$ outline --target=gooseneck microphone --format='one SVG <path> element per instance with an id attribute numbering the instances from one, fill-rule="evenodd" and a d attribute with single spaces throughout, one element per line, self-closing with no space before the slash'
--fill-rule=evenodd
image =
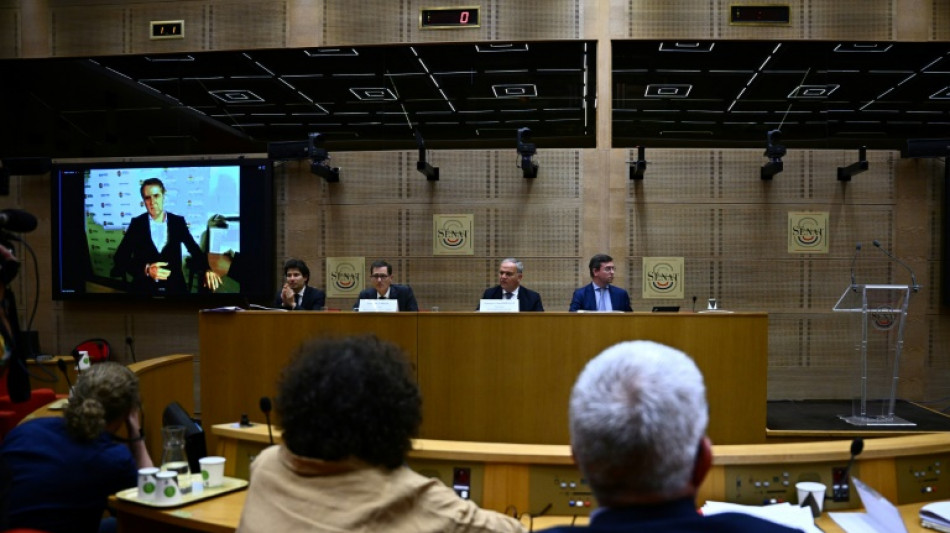
<path id="1" fill-rule="evenodd" d="M 130 350 L 130 353 L 133 363 L 136 362 L 136 359 L 134 347 L 134 340 L 132 336 L 127 336 L 125 340 L 125 341 L 128 346 Z"/>
<path id="2" fill-rule="evenodd" d="M 695 309 L 697 298 L 695 295 L 692 298 L 692 312 L 695 312 Z"/>
<path id="3" fill-rule="evenodd" d="M 0 211 L 0 228 L 10 231 L 22 233 L 30 232 L 36 229 L 37 225 L 37 220 L 35 216 L 25 211 L 16 209 L 5 209 Z"/>
<path id="4" fill-rule="evenodd" d="M 858 437 L 853 439 L 851 444 L 850 451 L 851 456 L 848 464 L 845 470 L 845 479 L 849 479 L 850 474 L 849 473 L 855 459 L 855 457 L 861 454 L 863 450 L 864 446 L 864 442 L 863 438 Z"/>
<path id="5" fill-rule="evenodd" d="M 883 253 L 906 269 L 910 274 L 912 283 L 911 288 L 914 293 L 919 292 L 920 286 L 917 282 L 916 273 L 908 265 L 893 255 L 888 250 L 884 249 L 878 240 L 873 241 L 874 246 L 881 250 Z"/>
<path id="6" fill-rule="evenodd" d="M 264 415 L 268 428 L 268 432 L 270 444 L 273 445 L 274 443 L 270 418 L 270 413 L 272 409 L 272 403 L 270 398 L 266 396 L 260 397 L 260 408 Z"/>
<path id="7" fill-rule="evenodd" d="M 57 365 L 59 369 L 64 376 L 68 386 L 68 389 L 71 393 L 72 389 L 72 384 L 67 370 L 67 366 L 65 361 L 60 357 L 57 361 Z"/>
<path id="8" fill-rule="evenodd" d="M 854 287 L 856 284 L 855 268 L 856 260 L 862 248 L 862 242 L 857 242 L 851 264 L 850 271 L 851 286 Z"/>

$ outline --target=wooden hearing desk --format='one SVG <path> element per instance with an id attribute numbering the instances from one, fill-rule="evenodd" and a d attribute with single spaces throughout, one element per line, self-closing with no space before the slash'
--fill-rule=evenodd
<path id="1" fill-rule="evenodd" d="M 472 498 L 484 508 L 504 511 L 512 506 L 520 510 L 540 508 L 531 499 L 534 469 L 573 468 L 568 446 L 439 441 L 419 439 L 410 455 L 409 464 L 444 462 L 450 465 L 484 463 L 484 473 L 480 489 L 472 484 Z M 918 525 L 917 512 L 924 503 L 919 499 L 948 499 L 942 492 L 929 497 L 903 502 L 901 489 L 904 462 L 917 459 L 928 461 L 935 457 L 945 456 L 950 448 L 950 434 L 925 434 L 867 440 L 863 453 L 857 458 L 855 467 L 861 478 L 893 502 L 898 502 L 909 532 L 925 531 Z M 750 445 L 715 445 L 714 464 L 697 497 L 697 501 L 729 501 L 729 485 L 733 480 L 725 474 L 733 467 L 765 467 L 777 465 L 781 468 L 795 469 L 799 465 L 812 469 L 832 463 L 845 464 L 849 458 L 850 440 L 803 443 Z M 166 510 L 150 508 L 126 502 L 115 502 L 122 530 L 143 533 L 151 531 L 176 531 L 180 528 L 195 531 L 230 532 L 238 523 L 245 496 L 243 491 L 177 509 Z M 232 474 L 235 464 L 268 444 L 266 425 L 258 424 L 249 428 L 231 428 L 227 425 L 213 427 L 212 431 L 220 437 L 218 453 L 228 457 L 228 475 Z M 559 516 L 538 517 L 534 521 L 535 529 L 571 522 L 568 512 L 551 510 Z M 816 522 L 826 532 L 842 531 L 828 516 L 827 512 L 857 509 L 830 508 L 831 502 L 826 500 L 826 512 Z M 279 441 L 280 431 L 276 430 L 273 437 Z M 582 524 L 587 519 L 581 516 L 577 523 Z"/>
<path id="2" fill-rule="evenodd" d="M 204 311 L 199 315 L 202 422 L 207 427 L 238 420 L 242 413 L 260 419 L 259 398 L 275 395 L 278 376 L 296 348 L 308 338 L 373 333 L 404 348 L 414 364 L 424 401 L 421 437 L 429 439 L 546 444 L 568 444 L 567 405 L 571 385 L 587 361 L 607 347 L 623 340 L 648 339 L 680 348 L 694 358 L 705 377 L 711 417 L 709 432 L 714 442 L 721 444 L 765 443 L 768 334 L 768 316 L 764 313 L 504 313 L 378 313 L 245 311 L 227 313 Z M 209 435 L 209 449 L 214 449 L 214 435 Z"/>
<path id="3" fill-rule="evenodd" d="M 172 509 L 160 509 L 142 506 L 112 498 L 109 503 L 117 512 L 120 533 L 165 533 L 188 532 L 233 533 L 237 527 L 246 496 L 246 491 L 239 491 L 184 507 Z M 933 533 L 933 529 L 925 529 L 920 525 L 919 510 L 926 503 L 917 503 L 898 506 L 908 533 Z M 571 524 L 574 519 L 570 516 L 542 516 L 533 519 L 533 530 L 537 531 L 554 526 Z M 814 522 L 826 533 L 845 533 L 828 514 L 824 513 Z M 574 523 L 578 525 L 587 525 L 587 517 L 578 517 Z M 528 516 L 522 516 L 521 521 L 527 529 L 529 522 Z"/>

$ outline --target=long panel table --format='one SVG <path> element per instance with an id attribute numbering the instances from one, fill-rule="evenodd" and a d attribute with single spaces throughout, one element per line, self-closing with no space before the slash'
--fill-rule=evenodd
<path id="1" fill-rule="evenodd" d="M 608 346 L 624 340 L 649 339 L 679 348 L 692 356 L 705 376 L 711 414 L 709 434 L 716 444 L 765 443 L 768 319 L 765 313 L 541 313 L 388 313 L 243 311 L 224 313 L 205 311 L 199 315 L 202 422 L 207 427 L 238 420 L 243 413 L 259 419 L 260 396 L 274 396 L 280 372 L 301 342 L 312 337 L 372 333 L 405 349 L 415 367 L 423 399 L 423 423 L 419 437 L 433 439 L 548 444 L 568 444 L 567 401 L 574 380 L 587 361 Z M 209 448 L 215 447 L 214 436 L 209 434 Z"/>

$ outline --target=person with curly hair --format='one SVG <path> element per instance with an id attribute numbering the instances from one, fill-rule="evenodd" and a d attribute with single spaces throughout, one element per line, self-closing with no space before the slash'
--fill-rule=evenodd
<path id="1" fill-rule="evenodd" d="M 56 533 L 77 533 L 115 530 L 114 520 L 101 520 L 110 494 L 137 485 L 137 468 L 154 466 L 144 443 L 139 416 L 140 397 L 138 378 L 127 368 L 116 363 L 104 362 L 93 366 L 82 373 L 74 387 L 63 417 L 38 418 L 19 425 L 7 435 L 0 450 L 0 458 L 10 471 L 12 482 L 8 512 L 9 526 L 13 528 L 29 528 Z M 130 439 L 116 435 L 124 427 Z"/>
<path id="2" fill-rule="evenodd" d="M 524 532 L 520 523 L 512 517 L 477 507 L 473 502 L 459 498 L 453 490 L 436 479 L 427 478 L 411 470 L 404 462 L 421 422 L 421 396 L 405 354 L 393 343 L 366 336 L 337 339 L 322 339 L 304 344 L 282 374 L 275 408 L 283 430 L 283 444 L 270 447 L 261 452 L 251 464 L 250 484 L 237 532 L 242 533 L 312 531 L 450 533 Z"/>

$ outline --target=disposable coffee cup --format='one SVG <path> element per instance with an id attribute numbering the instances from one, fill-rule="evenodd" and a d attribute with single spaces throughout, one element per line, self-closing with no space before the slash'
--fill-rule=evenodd
<path id="1" fill-rule="evenodd" d="M 818 482 L 798 482 L 795 486 L 797 491 L 798 501 L 800 506 L 810 505 L 810 501 L 814 501 L 813 513 L 815 517 L 821 514 L 826 492 L 826 486 Z"/>
<path id="2" fill-rule="evenodd" d="M 201 472 L 201 476 L 204 486 L 209 488 L 221 486 L 223 483 L 225 458 L 220 456 L 207 456 L 209 457 L 200 458 L 199 461 Z"/>
<path id="3" fill-rule="evenodd" d="M 164 504 L 172 504 L 181 502 L 181 493 L 177 481 L 178 474 L 173 471 L 161 471 L 156 474 L 157 482 L 157 495 L 156 502 Z"/>
<path id="4" fill-rule="evenodd" d="M 158 489 L 156 475 L 160 472 L 159 468 L 152 467 L 144 468 L 138 470 L 138 484 L 137 482 L 138 491 L 137 495 L 140 500 L 147 501 L 156 501 Z"/>

